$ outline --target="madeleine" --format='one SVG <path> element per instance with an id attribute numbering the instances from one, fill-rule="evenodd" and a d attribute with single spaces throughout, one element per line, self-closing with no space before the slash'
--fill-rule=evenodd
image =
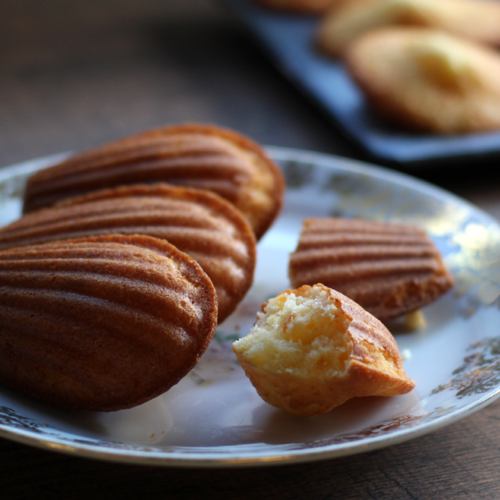
<path id="1" fill-rule="evenodd" d="M 288 290 L 264 303 L 255 325 L 249 334 L 233 344 L 233 349 L 245 372 L 261 397 L 270 404 L 298 416 L 307 417 L 327 412 L 354 397 L 371 396 L 393 396 L 408 393 L 416 384 L 404 372 L 400 353 L 393 337 L 384 325 L 354 302 L 341 294 L 319 284 L 312 287 L 304 286 L 296 290 Z"/>

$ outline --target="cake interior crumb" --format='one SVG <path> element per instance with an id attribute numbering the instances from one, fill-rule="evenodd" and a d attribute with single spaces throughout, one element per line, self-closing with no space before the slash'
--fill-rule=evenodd
<path id="1" fill-rule="evenodd" d="M 266 312 L 259 312 L 256 324 L 248 335 L 235 343 L 233 348 L 244 353 L 245 357 L 250 363 L 263 369 L 277 373 L 288 373 L 301 377 L 337 377 L 346 370 L 352 348 L 352 342 L 347 331 L 351 320 L 332 300 L 327 291 L 311 288 L 307 293 L 297 295 L 293 292 L 281 294 L 268 302 Z"/>

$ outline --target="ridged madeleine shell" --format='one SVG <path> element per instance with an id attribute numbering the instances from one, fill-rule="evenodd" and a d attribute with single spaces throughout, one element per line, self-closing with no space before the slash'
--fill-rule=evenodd
<path id="1" fill-rule="evenodd" d="M 9 247 L 46 242 L 56 240 L 108 234 L 143 234 L 166 240 L 195 259 L 209 276 L 215 286 L 218 298 L 219 323 L 233 312 L 252 284 L 256 258 L 256 242 L 251 228 L 241 213 L 231 204 L 213 193 L 207 191 L 160 184 L 129 186 L 101 191 L 64 201 L 54 207 L 37 211 L 26 215 L 0 231 L 0 249 Z"/>
<path id="2" fill-rule="evenodd" d="M 28 181 L 24 203 L 24 213 L 51 205 L 63 199 L 121 185 L 162 182 L 209 190 L 215 192 L 235 205 L 248 219 L 258 239 L 264 234 L 276 217 L 282 205 L 284 183 L 282 175 L 278 168 L 259 146 L 240 134 L 213 126 L 192 124 L 166 127 L 146 132 L 107 144 L 82 154 L 74 155 L 62 163 L 34 174 Z"/>
<path id="3" fill-rule="evenodd" d="M 296 251 L 290 255 L 289 276 L 294 287 L 321 283 L 346 295 L 380 320 L 385 321 L 418 309 L 436 299 L 453 286 L 453 279 L 444 264 L 437 248 L 424 231 L 413 226 L 369 221 L 330 218 L 305 219 Z"/>
<path id="4" fill-rule="evenodd" d="M 0 382 L 28 395 L 63 407 L 107 411 L 133 407 L 162 394 L 188 373 L 206 349 L 212 337 L 217 322 L 217 305 L 215 292 L 211 282 L 195 261 L 166 242 L 148 237 L 111 236 L 50 243 L 0 251 Z"/>

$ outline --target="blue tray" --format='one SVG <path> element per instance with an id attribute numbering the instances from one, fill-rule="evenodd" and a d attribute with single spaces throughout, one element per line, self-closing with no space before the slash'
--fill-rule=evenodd
<path id="1" fill-rule="evenodd" d="M 313 40 L 318 21 L 318 17 L 278 13 L 260 7 L 249 0 L 221 0 L 224 5 L 244 23 L 285 75 L 322 107 L 341 129 L 369 155 L 380 162 L 408 167 L 472 161 L 482 161 L 500 158 L 500 132 L 447 136 L 428 135 L 406 132 L 389 126 L 372 113 L 362 95 L 341 64 L 323 56 L 315 50 Z"/>

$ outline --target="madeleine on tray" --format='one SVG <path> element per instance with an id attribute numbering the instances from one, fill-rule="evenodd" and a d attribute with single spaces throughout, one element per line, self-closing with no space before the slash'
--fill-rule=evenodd
<path id="1" fill-rule="evenodd" d="M 495 130 L 500 128 L 500 55 L 493 49 L 437 31 L 417 28 L 387 28 L 369 33 L 351 44 L 345 54 L 345 63 L 352 77 L 362 90 L 373 109 L 390 122 L 408 129 L 442 134 L 465 133 Z"/>
<path id="2" fill-rule="evenodd" d="M 500 4 L 494 1 L 486 0 L 352 0 L 341 3 L 338 8 L 334 9 L 327 13 L 321 22 L 317 35 L 317 45 L 325 53 L 333 57 L 337 57 L 357 38 L 375 29 L 393 26 L 423 27 L 435 29 L 486 44 L 496 46 L 500 45 Z"/>
<path id="3" fill-rule="evenodd" d="M 284 292 L 266 302 L 258 314 L 256 324 L 248 335 L 233 344 L 233 349 L 245 372 L 261 397 L 270 404 L 298 416 L 306 417 L 327 412 L 351 398 L 365 396 L 394 396 L 410 392 L 416 384 L 404 373 L 401 356 L 394 338 L 384 325 L 354 302 L 340 293 L 318 284 Z"/>

